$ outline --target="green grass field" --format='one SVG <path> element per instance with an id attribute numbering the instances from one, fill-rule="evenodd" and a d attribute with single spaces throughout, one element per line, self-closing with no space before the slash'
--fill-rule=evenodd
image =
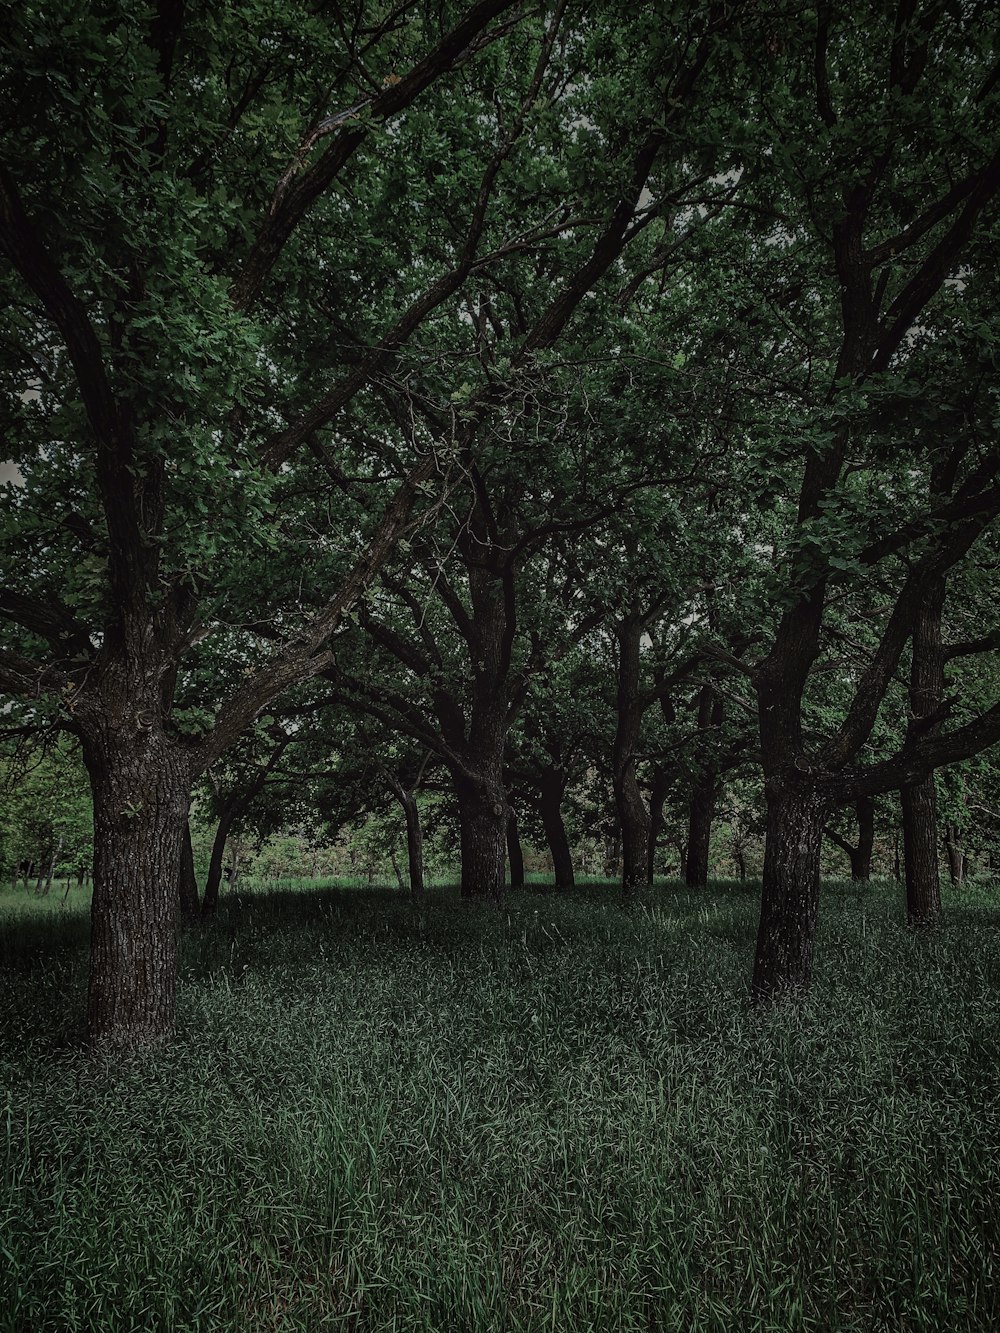
<path id="1" fill-rule="evenodd" d="M 115 1068 L 97 1063 L 77 1047 L 86 975 L 86 920 L 78 894 L 66 907 L 0 894 L 0 1151 L 0 1330 L 324 1329 L 512 1333 L 527 1330 L 681 1331 L 685 1333 L 993 1330 L 1000 1321 L 1000 911 L 987 893 L 950 900 L 945 930 L 925 939 L 903 929 L 897 889 L 830 886 L 824 893 L 817 985 L 809 1007 L 761 1018 L 743 1008 L 756 920 L 755 893 L 719 886 L 698 895 L 667 886 L 628 908 L 612 888 L 512 895 L 508 911 L 468 908 L 442 890 L 419 912 L 394 891 L 255 892 L 224 900 L 220 920 L 183 938 L 178 1043 Z"/>

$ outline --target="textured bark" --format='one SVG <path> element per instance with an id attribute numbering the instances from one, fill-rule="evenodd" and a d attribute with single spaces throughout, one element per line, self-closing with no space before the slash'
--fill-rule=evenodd
<path id="1" fill-rule="evenodd" d="M 703 771 L 698 777 L 693 788 L 689 805 L 689 827 L 685 860 L 685 882 L 690 887 L 705 887 L 708 881 L 710 840 L 716 801 L 716 775 L 710 771 Z"/>
<path id="2" fill-rule="evenodd" d="M 553 864 L 555 888 L 573 888 L 575 883 L 573 860 L 562 814 L 561 804 L 566 784 L 565 774 L 559 769 L 551 765 L 541 771 L 539 782 L 539 811 Z"/>
<path id="3" fill-rule="evenodd" d="M 613 784 L 621 838 L 622 866 L 622 884 L 626 895 L 649 882 L 649 815 L 636 777 L 636 761 L 644 704 L 640 690 L 640 650 L 643 622 L 639 614 L 631 614 L 617 628 L 618 648 L 617 722 L 612 759 Z"/>
<path id="4" fill-rule="evenodd" d="M 189 774 L 185 757 L 154 727 L 137 726 L 127 710 L 121 726 L 100 728 L 84 734 L 83 750 L 93 793 L 95 845 L 88 1022 L 90 1041 L 98 1047 L 136 1049 L 161 1042 L 173 1033 L 176 983 L 176 914 L 182 840 L 189 802 Z"/>
<path id="5" fill-rule="evenodd" d="M 524 863 L 516 815 L 512 807 L 509 807 L 506 834 L 507 858 L 509 869 L 509 880 L 511 888 L 523 888 L 525 884 L 525 874 Z"/>
<path id="6" fill-rule="evenodd" d="M 461 869 L 461 895 L 467 899 L 486 899 L 498 902 L 503 898 L 506 880 L 506 839 L 508 823 L 508 808 L 499 765 L 497 772 L 474 783 L 466 777 L 456 779 L 460 827 Z"/>
<path id="7" fill-rule="evenodd" d="M 189 821 L 185 821 L 184 831 L 182 841 L 179 880 L 179 903 L 182 916 L 187 920 L 195 920 L 199 914 L 199 892 L 195 872 L 193 851 Z"/>
<path id="8" fill-rule="evenodd" d="M 936 793 L 934 778 L 931 774 L 924 781 L 904 787 L 901 792 L 907 918 L 913 926 L 933 925 L 941 916 L 940 880 L 938 863 Z"/>
<path id="9" fill-rule="evenodd" d="M 751 992 L 754 1003 L 764 1004 L 808 992 L 812 974 L 814 937 L 818 909 L 820 854 L 827 809 L 816 790 L 789 788 L 772 779 L 766 784 L 767 826 L 761 911 Z"/>

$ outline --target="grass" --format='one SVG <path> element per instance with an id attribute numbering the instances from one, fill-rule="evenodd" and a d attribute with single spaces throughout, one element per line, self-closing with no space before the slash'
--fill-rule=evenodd
<path id="1" fill-rule="evenodd" d="M 826 889 L 815 994 L 806 1008 L 759 1018 L 743 1008 L 757 912 L 754 893 L 720 886 L 699 895 L 668 886 L 630 909 L 610 890 L 516 894 L 505 912 L 467 908 L 443 890 L 420 912 L 390 891 L 262 892 L 225 899 L 220 920 L 183 938 L 179 1038 L 173 1048 L 114 1067 L 93 1061 L 73 1044 L 85 983 L 86 922 L 80 911 L 13 914 L 0 898 L 0 1330 L 377 1330 L 503 1333 L 582 1330 L 770 1333 L 975 1330 L 997 1327 L 1000 1226 L 1000 956 L 997 911 L 989 895 L 967 896 L 933 938 L 914 937 L 901 928 L 898 890 Z"/>

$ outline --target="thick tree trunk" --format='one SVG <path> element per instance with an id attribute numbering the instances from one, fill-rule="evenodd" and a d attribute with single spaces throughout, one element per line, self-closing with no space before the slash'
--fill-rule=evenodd
<path id="1" fill-rule="evenodd" d="M 938 861 L 936 795 L 934 777 L 930 775 L 921 782 L 903 788 L 901 792 L 907 919 L 914 926 L 933 925 L 941 916 L 940 882 Z"/>
<path id="2" fill-rule="evenodd" d="M 199 891 L 195 871 L 192 841 L 189 821 L 185 821 L 181 850 L 179 881 L 179 903 L 182 916 L 187 920 L 197 919 L 199 912 Z"/>
<path id="3" fill-rule="evenodd" d="M 539 811 L 553 864 L 555 888 L 572 888 L 575 884 L 573 860 L 562 814 L 561 805 L 567 779 L 561 770 L 553 766 L 543 770 L 540 776 L 539 785 L 540 796 Z"/>
<path id="4" fill-rule="evenodd" d="M 517 820 L 513 807 L 509 807 L 506 835 L 507 858 L 509 869 L 509 880 L 511 888 L 523 888 L 525 884 L 525 870 Z"/>
<path id="5" fill-rule="evenodd" d="M 689 827 L 685 860 L 685 882 L 690 887 L 705 887 L 708 881 L 710 840 L 716 801 L 716 776 L 713 770 L 705 768 L 698 775 L 691 796 L 689 806 Z"/>
<path id="6" fill-rule="evenodd" d="M 621 833 L 622 885 L 625 892 L 629 893 L 649 883 L 649 866 L 648 855 L 649 823 L 647 811 L 633 770 L 625 775 L 615 784 L 616 802 Z"/>
<path id="7" fill-rule="evenodd" d="M 185 756 L 154 727 L 147 729 L 125 722 L 113 728 L 99 727 L 84 732 L 83 751 L 91 782 L 94 810 L 94 857 L 89 1005 L 89 1036 L 93 1045 L 110 1048 L 142 1048 L 170 1037 L 174 1026 L 176 979 L 176 916 L 182 840 L 189 802 L 189 773 Z"/>
<path id="8" fill-rule="evenodd" d="M 761 912 L 751 992 L 754 1003 L 764 1004 L 807 992 L 811 981 L 814 939 L 818 908 L 820 855 L 827 810 L 824 802 L 814 789 L 794 790 L 772 780 L 766 782 L 767 826 Z"/>
<path id="9" fill-rule="evenodd" d="M 500 765 L 495 765 L 496 773 L 474 782 L 465 775 L 455 778 L 460 824 L 461 872 L 461 894 L 464 899 L 487 899 L 498 902 L 502 900 L 505 888 L 508 812 Z"/>
<path id="10" fill-rule="evenodd" d="M 220 817 L 213 843 L 201 909 L 202 916 L 207 919 L 215 915 L 218 905 L 219 893 L 223 872 L 225 850 L 230 831 L 240 809 L 236 802 L 224 807 Z"/>

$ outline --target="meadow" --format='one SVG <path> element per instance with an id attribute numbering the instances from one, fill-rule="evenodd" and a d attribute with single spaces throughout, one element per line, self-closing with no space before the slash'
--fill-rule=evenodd
<path id="1" fill-rule="evenodd" d="M 807 1005 L 760 1016 L 744 1005 L 758 908 L 754 889 L 719 883 L 700 893 L 666 883 L 629 906 L 611 886 L 590 885 L 566 896 L 528 887 L 502 911 L 464 906 L 453 890 L 435 889 L 420 910 L 393 889 L 265 889 L 224 898 L 216 923 L 184 933 L 177 1042 L 114 1067 L 91 1058 L 78 1043 L 86 979 L 87 917 L 75 889 L 66 907 L 6 890 L 0 898 L 0 1330 L 362 1330 L 366 1333 L 540 1333 L 544 1330 L 704 1333 L 856 1333 L 990 1329 L 1000 1322 L 1000 951 L 997 902 L 987 889 L 950 896 L 944 929 L 925 936 L 904 929 L 899 886 L 825 886 L 815 990 Z"/>

